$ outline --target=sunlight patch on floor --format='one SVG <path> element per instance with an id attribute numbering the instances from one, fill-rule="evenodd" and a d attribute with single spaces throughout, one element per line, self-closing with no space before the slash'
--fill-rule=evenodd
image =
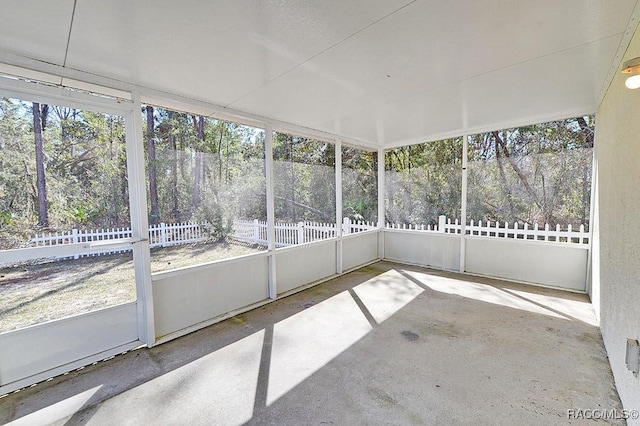
<path id="1" fill-rule="evenodd" d="M 203 418 L 218 419 L 226 424 L 241 425 L 252 418 L 255 400 L 263 341 L 265 331 L 261 330 L 244 338 L 149 381 L 109 400 L 90 418 L 87 424 L 106 424 L 107 419 L 114 420 L 114 409 L 118 413 L 139 413 L 139 418 L 124 417 L 117 419 L 119 424 L 142 424 L 148 422 L 156 424 L 188 424 Z M 219 401 L 226 401 L 224 407 L 219 406 Z M 140 401 L 144 401 L 144 406 L 139 406 Z M 224 412 L 224 418 L 219 416 Z"/>
<path id="2" fill-rule="evenodd" d="M 316 372 L 371 331 L 372 327 L 350 294 L 346 291 L 324 301 L 319 304 L 298 313 L 274 325 L 272 349 L 268 384 L 267 405 L 271 404 Z"/>
<path id="3" fill-rule="evenodd" d="M 96 393 L 103 386 L 100 385 L 67 398 L 54 404 L 49 405 L 39 410 L 8 423 L 11 426 L 20 426 L 41 425 L 48 424 L 54 420 L 71 416 L 83 408 L 86 404 Z"/>
<path id="4" fill-rule="evenodd" d="M 490 285 L 471 282 L 469 281 L 450 278 L 407 270 L 402 270 L 398 269 L 403 275 L 407 275 L 434 291 L 454 295 L 521 310 L 567 320 L 568 317 L 539 305 L 541 304 L 546 306 L 545 303 L 533 303 L 532 301 L 526 300 L 516 294 L 508 293 L 512 290 L 505 291 Z"/>
<path id="5" fill-rule="evenodd" d="M 566 298 L 561 298 L 543 294 L 510 289 L 504 289 L 507 291 L 538 304 L 543 305 L 560 313 L 597 327 L 598 323 L 592 306 L 588 299 L 581 300 Z"/>
<path id="6" fill-rule="evenodd" d="M 414 299 L 425 290 L 413 282 L 408 280 L 397 272 L 392 270 L 384 273 L 353 288 L 353 290 L 361 300 L 378 324 L 383 322 Z"/>

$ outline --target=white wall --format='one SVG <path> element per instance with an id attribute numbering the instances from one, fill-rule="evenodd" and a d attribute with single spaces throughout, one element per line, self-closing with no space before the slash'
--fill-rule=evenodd
<path id="1" fill-rule="evenodd" d="M 343 265 L 343 270 L 347 271 L 356 267 L 373 261 L 378 259 L 378 242 L 380 231 L 376 230 L 372 231 L 361 232 L 343 237 L 342 259 Z"/>
<path id="2" fill-rule="evenodd" d="M 414 231 L 390 230 L 384 230 L 384 255 L 385 259 L 414 264 L 428 266 L 440 269 L 459 271 L 460 237 L 453 235 L 435 233 L 421 233 Z"/>
<path id="3" fill-rule="evenodd" d="M 480 275 L 582 292 L 586 290 L 587 265 L 588 261 L 588 245 L 527 241 L 503 238 L 466 236 L 464 272 Z M 460 271 L 460 235 L 431 232 L 422 232 L 403 230 L 384 230 L 384 258 L 388 260 L 431 267 L 438 269 Z"/>
<path id="4" fill-rule="evenodd" d="M 336 249 L 337 239 L 322 241 L 284 248 L 276 250 L 276 259 L 277 293 L 281 294 L 306 284 L 311 283 L 336 274 L 336 260 L 337 253 Z"/>
<path id="5" fill-rule="evenodd" d="M 269 297 L 268 290 L 268 255 L 267 252 L 214 262 L 210 264 L 153 274 L 153 295 L 155 330 L 156 338 L 162 342 L 203 327 L 223 318 L 226 314 L 246 308 L 261 302 L 266 302 Z M 337 265 L 337 239 L 330 239 L 276 250 L 276 279 L 278 296 L 302 286 L 336 275 Z M 343 240 L 343 268 L 348 269 L 376 260 L 378 252 L 378 231 L 370 231 L 347 236 Z"/>
<path id="6" fill-rule="evenodd" d="M 0 359 L 0 394 L 3 394 L 105 358 L 138 345 L 138 336 L 136 303 L 132 302 L 87 313 L 40 324 L 0 334 L 0 347 L 2 351 Z"/>
<path id="7" fill-rule="evenodd" d="M 252 304 L 268 298 L 268 259 L 265 253 L 216 262 L 198 267 L 192 267 L 182 270 L 170 271 L 153 275 L 153 296 L 156 339 L 160 339 L 168 335 L 211 320 L 226 313 Z"/>
<path id="8" fill-rule="evenodd" d="M 592 276 L 594 301 L 598 300 L 602 332 L 619 393 L 626 409 L 640 409 L 640 379 L 627 370 L 625 364 L 625 346 L 627 338 L 640 339 L 640 90 L 628 90 L 624 85 L 624 76 L 617 72 L 599 108 L 596 119 L 596 149 L 598 184 L 597 215 L 596 219 L 598 234 L 594 242 L 599 245 L 594 252 L 594 271 Z M 622 61 L 640 56 L 640 34 L 637 30 Z M 638 420 L 630 420 L 629 424 L 640 424 Z"/>
<path id="9" fill-rule="evenodd" d="M 577 291 L 585 291 L 588 250 L 587 245 L 527 241 L 497 238 L 468 237 L 466 242 L 465 271 L 470 273 L 496 277 Z"/>

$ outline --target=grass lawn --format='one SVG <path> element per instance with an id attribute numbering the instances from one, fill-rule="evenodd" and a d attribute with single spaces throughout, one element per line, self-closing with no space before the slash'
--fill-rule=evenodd
<path id="1" fill-rule="evenodd" d="M 52 320 L 136 300 L 132 252 L 119 254 L 90 257 L 74 260 L 62 260 L 31 265 L 24 265 L 8 268 L 0 268 L 0 333 Z M 152 273 L 215 261 L 261 251 L 259 248 L 231 242 L 218 242 L 214 243 L 200 243 L 162 248 L 151 249 L 151 267 Z"/>

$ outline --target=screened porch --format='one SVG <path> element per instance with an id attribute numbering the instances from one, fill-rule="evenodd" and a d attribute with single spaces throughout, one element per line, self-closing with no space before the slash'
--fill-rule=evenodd
<path id="1" fill-rule="evenodd" d="M 138 420 L 161 419 L 164 408 L 154 386 L 166 382 L 176 402 L 201 404 L 222 423 L 324 421 L 377 422 L 376 413 L 403 409 L 398 423 L 470 422 L 473 415 L 453 412 L 464 403 L 477 408 L 485 420 L 504 411 L 485 402 L 523 403 L 503 416 L 506 423 L 538 407 L 541 420 L 556 413 L 562 424 L 571 409 L 639 410 L 638 347 L 640 316 L 637 253 L 640 203 L 637 191 L 639 93 L 624 87 L 623 62 L 640 55 L 637 1 L 540 3 L 396 1 L 308 3 L 212 2 L 191 7 L 167 2 L 124 3 L 59 0 L 36 6 L 27 1 L 7 6 L 0 32 L 0 301 L 0 393 L 1 421 L 48 423 L 47 413 L 56 412 L 56 421 L 120 421 L 107 414 L 143 397 L 150 411 Z M 537 393 L 532 402 L 499 389 L 523 383 Z M 388 366 L 370 378 L 381 382 L 368 389 L 364 382 L 378 362 Z M 99 377 L 112 374 L 127 383 L 115 390 Z M 219 394 L 236 376 L 242 380 L 230 397 Z M 128 381 L 114 370 L 130 371 L 140 365 L 142 374 Z M 218 399 L 207 405 L 194 395 L 214 390 Z M 345 391 L 312 393 L 337 381 Z M 21 402 L 41 397 L 44 403 L 19 411 Z M 352 375 L 359 387 L 352 389 L 338 377 Z M 489 400 L 476 396 L 478 382 L 488 389 Z M 426 408 L 404 406 L 428 395 Z M 310 409 L 309 394 L 326 403 Z M 344 418 L 351 397 L 358 410 Z M 178 423 L 179 409 L 165 414 Z M 436 358 L 419 362 L 431 350 Z"/>

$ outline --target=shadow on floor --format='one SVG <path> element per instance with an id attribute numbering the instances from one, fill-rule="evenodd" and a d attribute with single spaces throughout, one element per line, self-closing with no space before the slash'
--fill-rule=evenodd
<path id="1" fill-rule="evenodd" d="M 380 262 L 154 348 L 136 350 L 0 399 L 0 423 L 31 424 L 279 424 L 501 424 L 526 423 L 567 424 L 567 409 L 621 408 L 598 329 L 588 299 L 583 295 L 385 262 Z"/>

